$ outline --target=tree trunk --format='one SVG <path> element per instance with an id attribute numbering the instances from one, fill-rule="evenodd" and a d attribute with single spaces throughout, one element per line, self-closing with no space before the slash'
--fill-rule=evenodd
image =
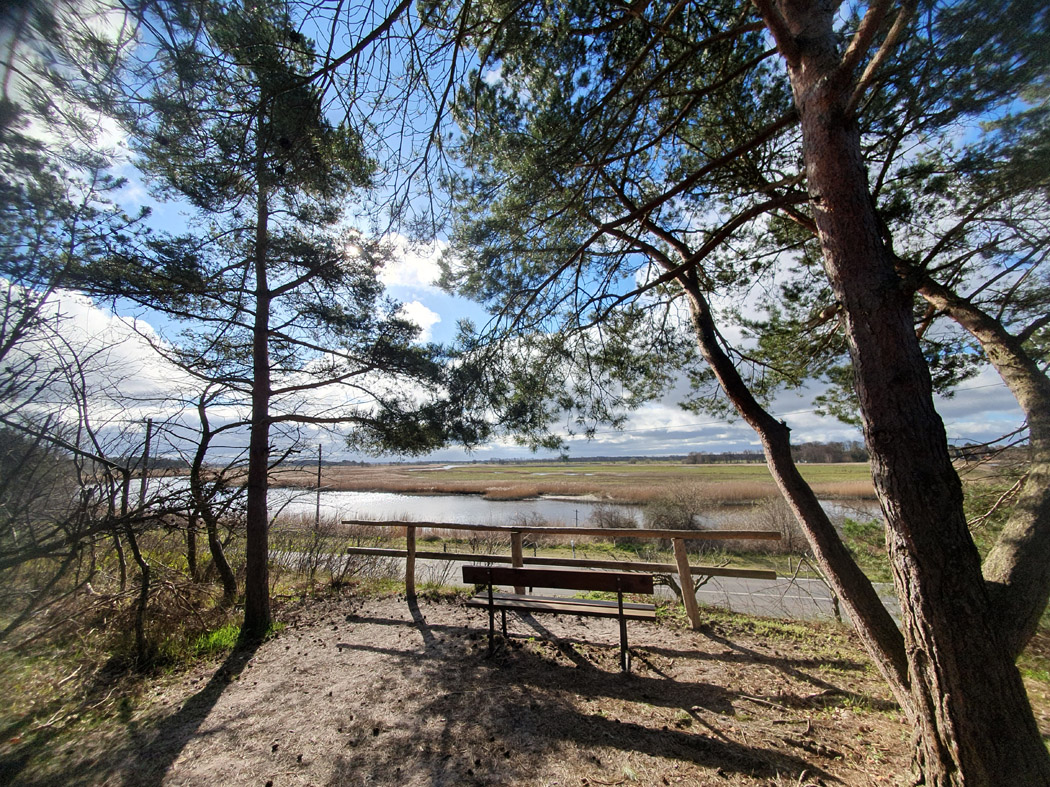
<path id="1" fill-rule="evenodd" d="M 136 641 L 136 653 L 137 663 L 140 668 L 144 668 L 149 663 L 150 657 L 148 641 L 145 628 L 146 624 L 151 574 L 150 566 L 141 553 L 133 530 L 128 523 L 125 531 L 127 540 L 133 556 L 140 571 L 140 589 L 136 605 L 135 622 L 134 628 Z"/>
<path id="2" fill-rule="evenodd" d="M 759 434 L 770 472 L 800 525 L 806 533 L 817 563 L 831 584 L 836 597 L 841 598 L 854 625 L 881 673 L 897 694 L 907 690 L 907 664 L 903 638 L 870 581 L 849 553 L 812 489 L 800 474 L 791 455 L 788 430 L 764 409 L 753 396 L 732 360 L 721 347 L 708 303 L 698 288 L 687 284 L 699 349 L 728 397 L 742 417 Z"/>
<path id="3" fill-rule="evenodd" d="M 248 461 L 246 531 L 245 613 L 241 636 L 247 638 L 260 638 L 266 634 L 272 622 L 269 594 L 268 553 L 268 516 L 267 505 L 269 450 L 269 406 L 271 382 L 268 351 L 270 299 L 267 274 L 268 210 L 263 147 L 260 141 L 258 146 L 256 236 L 254 254 L 255 284 L 254 304 L 255 308 L 252 345 L 253 380 Z M 259 123 L 264 122 L 261 111 Z M 261 129 L 256 134 L 261 137 Z"/>
<path id="4" fill-rule="evenodd" d="M 994 547 L 985 560 L 983 571 L 1004 644 L 1016 659 L 1035 632 L 1050 597 L 1050 381 L 1039 365 L 1031 358 L 1018 338 L 1008 333 L 1001 323 L 956 294 L 932 281 L 924 281 L 918 291 L 931 305 L 945 312 L 980 343 L 988 359 L 1015 397 L 1028 422 L 1030 459 L 1027 477 L 1011 513 Z"/>
<path id="5" fill-rule="evenodd" d="M 209 549 L 215 566 L 218 572 L 223 589 L 223 604 L 230 607 L 235 603 L 237 595 L 237 585 L 236 576 L 225 555 L 224 548 L 218 532 L 218 524 L 214 516 L 205 516 L 205 523 L 207 532 Z"/>
<path id="6" fill-rule="evenodd" d="M 852 74 L 843 72 L 834 25 L 835 5 L 805 1 L 779 4 L 784 15 L 770 21 L 786 61 L 803 133 L 803 155 L 825 270 L 843 313 L 874 482 L 887 523 L 887 544 L 901 607 L 908 666 L 908 690 L 897 695 L 915 731 L 915 759 L 923 782 L 932 785 L 1050 784 L 1050 763 L 1012 655 L 1001 639 L 963 512 L 961 485 L 951 463 L 942 422 L 934 409 L 929 374 L 912 325 L 911 297 L 895 271 L 893 257 L 882 240 L 862 158 L 858 128 L 846 111 L 852 88 Z"/>
<path id="7" fill-rule="evenodd" d="M 198 582 L 200 578 L 197 556 L 197 528 L 198 518 L 194 513 L 187 517 L 186 534 L 186 546 L 187 572 L 190 578 L 194 582 Z"/>
<path id="8" fill-rule="evenodd" d="M 219 536 L 218 522 L 213 505 L 213 497 L 204 495 L 202 474 L 206 455 L 213 435 L 207 415 L 208 391 L 204 392 L 198 402 L 198 412 L 201 423 L 201 438 L 198 444 L 190 470 L 190 486 L 195 512 L 204 520 L 210 552 L 223 587 L 223 604 L 228 607 L 235 603 L 237 592 L 236 576 L 225 555 L 223 544 Z"/>
<path id="9" fill-rule="evenodd" d="M 118 572 L 119 590 L 122 594 L 126 590 L 127 584 L 127 563 L 118 530 L 115 527 L 111 534 L 118 566 Z"/>

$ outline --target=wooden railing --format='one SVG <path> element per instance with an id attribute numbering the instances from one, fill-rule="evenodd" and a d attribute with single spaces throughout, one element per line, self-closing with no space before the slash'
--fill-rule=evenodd
<path id="1" fill-rule="evenodd" d="M 686 540 L 780 540 L 780 532 L 752 530 L 609 529 L 592 527 L 457 524 L 453 523 L 386 521 L 352 519 L 342 521 L 345 525 L 381 527 L 405 527 L 406 550 L 352 546 L 345 551 L 349 554 L 395 557 L 404 557 L 406 561 L 406 596 L 415 597 L 415 559 L 509 563 L 514 566 L 541 565 L 640 571 L 678 575 L 685 609 L 691 625 L 695 629 L 702 625 L 693 587 L 692 576 L 720 576 L 759 579 L 776 579 L 776 572 L 772 570 L 690 565 L 685 544 Z M 668 539 L 672 541 L 675 564 L 645 562 L 539 557 L 526 558 L 523 554 L 523 534 L 546 535 L 597 536 L 608 538 Z M 420 551 L 416 547 L 416 531 L 420 529 L 430 529 L 508 533 L 511 541 L 511 555 Z M 525 588 L 516 588 L 515 592 L 524 593 Z"/>

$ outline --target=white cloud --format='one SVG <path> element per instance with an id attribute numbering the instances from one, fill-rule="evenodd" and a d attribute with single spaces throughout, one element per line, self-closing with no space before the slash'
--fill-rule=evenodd
<path id="1" fill-rule="evenodd" d="M 200 387 L 189 374 L 167 362 L 156 349 L 167 346 L 149 323 L 120 316 L 95 305 L 88 297 L 69 291 L 58 291 L 43 304 L 39 313 L 42 323 L 18 342 L 5 357 L 17 366 L 22 359 L 32 359 L 25 401 L 15 402 L 23 415 L 70 427 L 86 419 L 105 452 L 115 456 L 133 454 L 141 449 L 146 419 L 152 419 L 157 427 L 157 451 L 170 454 L 176 431 L 184 438 L 195 433 L 196 415 L 185 399 Z M 16 297 L 17 290 L 11 289 L 6 297 Z"/>
<path id="2" fill-rule="evenodd" d="M 150 324 L 133 318 L 123 317 L 98 307 L 86 296 L 62 290 L 46 305 L 43 314 L 53 316 L 65 347 L 74 352 L 85 362 L 89 385 L 137 400 L 141 409 L 149 410 L 148 400 L 162 401 L 170 395 L 194 385 L 192 377 L 165 360 L 151 344 L 161 348 L 166 345 Z"/>
<path id="3" fill-rule="evenodd" d="M 447 244 L 439 240 L 429 245 L 412 244 L 406 237 L 395 235 L 387 239 L 394 247 L 393 257 L 381 270 L 379 278 L 387 287 L 404 287 L 428 289 L 434 289 L 441 272 L 438 261 Z"/>
<path id="4" fill-rule="evenodd" d="M 501 84 L 503 81 L 503 65 L 501 61 L 496 67 L 487 69 L 482 76 L 482 79 L 485 84 L 491 87 Z"/>
<path id="5" fill-rule="evenodd" d="M 424 342 L 432 340 L 432 327 L 441 321 L 441 316 L 417 300 L 402 304 L 398 312 L 400 316 L 418 325 L 421 329 L 419 340 Z"/>
<path id="6" fill-rule="evenodd" d="M 1016 400 L 997 373 L 989 366 L 985 366 L 977 377 L 962 384 L 953 398 L 937 397 L 936 402 L 937 409 L 945 423 L 949 441 L 955 444 L 964 444 L 970 442 L 982 442 L 994 440 L 1020 427 L 1024 421 L 1024 416 Z"/>
<path id="7" fill-rule="evenodd" d="M 96 151 L 106 151 L 119 156 L 127 153 L 126 133 L 116 119 L 91 107 L 74 92 L 49 90 L 43 94 L 52 105 L 45 114 L 30 112 L 26 115 L 28 135 L 55 149 L 76 145 Z M 42 74 L 61 75 L 74 85 L 79 81 L 87 85 L 98 84 L 110 66 L 108 57 L 92 58 L 86 50 L 72 53 L 79 58 L 75 69 L 71 69 L 58 58 L 55 65 L 56 52 L 39 37 L 27 35 L 7 52 L 13 62 L 8 64 L 13 77 L 5 87 L 5 96 L 25 108 L 34 106 L 33 95 L 39 86 Z M 75 48 L 81 40 L 95 41 L 115 52 L 125 53 L 133 47 L 134 21 L 124 8 L 116 4 L 86 0 L 81 2 L 52 5 L 57 28 L 67 35 L 65 43 Z M 75 129 L 67 117 L 79 116 L 84 127 Z"/>

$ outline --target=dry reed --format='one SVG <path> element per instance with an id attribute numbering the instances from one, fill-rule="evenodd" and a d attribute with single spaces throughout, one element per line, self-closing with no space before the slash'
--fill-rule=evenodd
<path id="1" fill-rule="evenodd" d="M 825 482 L 813 484 L 812 487 L 817 496 L 823 498 L 848 499 L 876 499 L 873 483 L 870 479 L 863 480 Z"/>

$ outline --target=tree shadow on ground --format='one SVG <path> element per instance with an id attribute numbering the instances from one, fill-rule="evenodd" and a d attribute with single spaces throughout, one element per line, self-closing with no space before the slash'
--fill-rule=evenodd
<path id="1" fill-rule="evenodd" d="M 105 780 L 119 763 L 126 762 L 120 769 L 135 774 L 133 783 L 138 787 L 159 787 L 169 769 L 220 699 L 229 684 L 241 674 L 261 643 L 255 642 L 240 645 L 228 655 L 201 690 L 189 697 L 175 713 L 154 724 L 137 725 L 129 718 L 123 719 L 127 733 L 118 744 L 94 760 L 77 762 L 76 772 L 65 774 L 62 784 L 97 784 Z M 17 775 L 22 785 L 54 785 L 54 775 L 36 779 L 30 773 L 19 773 L 36 756 L 47 756 L 46 741 L 41 741 L 37 751 L 27 753 L 17 771 L 0 770 L 0 783 L 7 783 Z"/>
<path id="2" fill-rule="evenodd" d="M 467 626 L 430 626 L 419 608 L 410 606 L 412 621 L 356 617 L 358 623 L 409 625 L 419 630 L 428 658 L 421 664 L 418 649 L 381 649 L 392 661 L 390 669 L 416 670 L 427 696 L 402 719 L 399 730 L 383 731 L 382 737 L 360 739 L 337 756 L 328 783 L 332 786 L 353 783 L 395 784 L 410 775 L 413 783 L 436 785 L 475 785 L 528 782 L 539 762 L 558 761 L 560 751 L 582 749 L 641 754 L 669 770 L 688 763 L 722 774 L 736 773 L 759 779 L 817 777 L 834 782 L 836 778 L 802 756 L 764 742 L 733 740 L 714 719 L 734 714 L 733 701 L 744 696 L 721 686 L 696 681 L 680 682 L 663 675 L 628 675 L 603 669 L 531 616 L 520 617 L 541 642 L 505 641 L 493 657 L 487 655 L 487 631 Z M 698 724 L 688 731 L 638 719 L 639 708 L 685 709 Z M 618 645 L 591 644 L 586 647 L 608 653 L 601 662 L 618 662 Z M 595 782 L 618 775 L 594 756 L 593 769 Z M 342 642 L 341 649 L 377 651 L 372 645 Z M 622 718 L 608 711 L 617 707 L 625 709 Z"/>
<path id="3" fill-rule="evenodd" d="M 634 677 L 627 679 L 597 669 L 583 673 L 576 666 L 553 664 L 539 653 L 516 653 L 513 664 L 483 666 L 481 675 L 476 670 L 479 664 L 464 664 L 457 678 L 440 680 L 447 671 L 432 671 L 431 699 L 414 711 L 408 732 L 401 741 L 384 740 L 379 758 L 373 750 L 366 759 L 340 753 L 329 779 L 330 786 L 363 782 L 395 785 L 402 774 L 411 773 L 416 784 L 459 785 L 527 782 L 540 761 L 555 758 L 560 750 L 580 748 L 613 749 L 626 753 L 639 753 L 666 763 L 668 770 L 676 763 L 689 763 L 723 773 L 739 773 L 755 778 L 773 779 L 781 774 L 796 779 L 803 774 L 834 780 L 828 773 L 801 757 L 770 746 L 734 741 L 713 725 L 706 725 L 709 733 L 688 732 L 584 711 L 564 699 L 566 694 L 588 701 L 616 699 L 623 704 L 676 706 L 678 702 L 716 714 L 732 712 L 733 693 L 711 685 L 674 683 L 670 687 L 665 679 Z M 593 762 L 597 779 L 602 778 L 602 761 Z M 660 699 L 671 693 L 676 699 Z"/>

